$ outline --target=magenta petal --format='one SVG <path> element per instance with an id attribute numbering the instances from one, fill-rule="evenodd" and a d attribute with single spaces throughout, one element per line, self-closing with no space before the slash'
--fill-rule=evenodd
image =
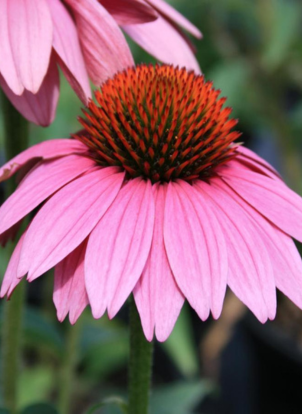
<path id="1" fill-rule="evenodd" d="M 17 277 L 17 270 L 19 263 L 21 251 L 26 232 L 24 232 L 20 238 L 14 250 L 5 273 L 0 292 L 0 297 L 3 298 L 6 294 L 9 298 L 16 286 L 23 280 Z"/>
<path id="2" fill-rule="evenodd" d="M 154 9 L 146 4 L 141 0 L 98 0 L 114 18 L 116 22 L 120 25 L 125 24 L 132 24 L 145 23 L 153 21 L 157 19 L 158 15 Z"/>
<path id="3" fill-rule="evenodd" d="M 170 334 L 174 326 L 184 302 L 184 297 L 180 291 L 176 283 L 169 264 L 164 244 L 163 231 L 166 189 L 166 185 L 157 184 L 153 186 L 155 206 L 155 217 L 152 243 L 150 253 L 142 275 L 134 289 L 134 298 L 141 318 L 142 324 L 146 338 L 150 341 L 152 341 L 154 329 L 156 330 L 156 336 L 159 341 L 165 341 Z"/>
<path id="4" fill-rule="evenodd" d="M 212 183 L 219 180 L 212 179 L 211 186 L 201 181 L 196 181 L 196 186 L 207 200 L 223 229 L 228 248 L 229 266 L 228 284 L 239 299 L 248 306 L 261 322 L 265 322 L 269 318 L 274 318 L 276 310 L 276 298 L 275 285 L 272 264 L 263 239 L 260 233 L 244 210 L 230 197 L 222 191 L 213 186 Z"/>
<path id="5" fill-rule="evenodd" d="M 134 65 L 133 59 L 127 43 L 121 31 L 113 18 L 101 4 L 94 0 L 66 0 L 66 3 L 70 5 L 74 13 L 80 40 L 88 72 L 93 82 L 97 85 L 102 84 L 107 78 L 111 77 L 117 72 Z"/>
<path id="6" fill-rule="evenodd" d="M 177 283 L 180 289 L 191 305 L 196 311 L 202 320 L 206 320 L 209 315 L 211 303 L 211 270 L 206 239 L 194 205 L 183 189 L 178 183 L 170 182 L 168 188 L 166 199 L 164 226 L 164 237 L 165 245 L 169 262 Z"/>
<path id="7" fill-rule="evenodd" d="M 249 149 L 241 145 L 236 148 L 236 152 L 240 154 L 241 157 L 247 159 L 247 160 L 251 160 L 271 171 L 273 173 L 278 177 L 281 178 L 279 173 L 267 162 L 262 158 L 260 157 L 255 153 Z"/>
<path id="8" fill-rule="evenodd" d="M 62 260 L 82 243 L 99 221 L 114 200 L 122 184 L 124 177 L 124 173 L 118 173 L 116 167 L 107 167 L 95 171 L 78 178 L 61 189 L 40 209 L 30 225 L 24 243 L 19 268 L 19 276 L 29 273 L 28 280 L 33 280 L 54 266 Z"/>
<path id="9" fill-rule="evenodd" d="M 110 319 L 114 317 L 135 286 L 145 266 L 150 251 L 154 222 L 154 203 L 151 185 L 149 181 L 146 182 L 138 178 L 130 181 L 124 186 L 107 212 L 92 232 L 89 238 L 85 262 L 85 274 L 87 290 L 93 314 L 96 318 L 101 317 L 107 308 Z"/>
<path id="10" fill-rule="evenodd" d="M 177 65 L 181 67 L 185 67 L 189 70 L 193 70 L 197 73 L 200 73 L 200 69 L 197 61 L 189 46 L 182 36 L 174 29 L 172 25 L 167 22 L 163 17 L 159 16 L 157 20 L 153 22 L 145 24 L 129 25 L 123 25 L 123 28 L 128 35 L 137 43 L 149 53 L 161 61 L 170 64 Z"/>
<path id="11" fill-rule="evenodd" d="M 198 28 L 195 26 L 181 14 L 170 5 L 164 1 L 162 0 L 147 0 L 148 4 L 149 3 L 168 18 L 172 20 L 177 24 L 181 26 L 195 37 L 200 38 L 202 37 L 202 35 Z"/>
<path id="12" fill-rule="evenodd" d="M 274 276 L 277 288 L 279 289 L 293 301 L 298 307 L 302 308 L 302 261 L 299 253 L 292 239 L 269 222 L 252 207 L 248 204 L 229 187 L 225 183 L 217 181 L 217 184 L 233 198 L 253 219 L 255 224 L 259 230 L 264 241 L 270 257 L 274 272 Z"/>
<path id="13" fill-rule="evenodd" d="M 6 180 L 16 173 L 21 168 L 31 161 L 36 160 L 43 159 L 45 160 L 63 156 L 75 153 L 76 154 L 87 153 L 87 147 L 79 141 L 71 139 L 55 139 L 40 143 L 29 148 L 22 152 L 2 166 L 0 169 L 0 182 Z"/>
<path id="14" fill-rule="evenodd" d="M 60 0 L 48 0 L 49 6 L 53 17 L 54 27 L 54 31 L 53 46 L 59 57 L 59 63 L 65 76 L 83 103 L 86 105 L 88 100 L 91 96 L 89 81 L 87 72 L 78 37 L 77 31 L 74 23 L 70 15 Z"/>
<path id="15" fill-rule="evenodd" d="M 85 287 L 84 266 L 84 261 L 86 249 L 86 242 L 85 242 L 72 252 L 55 267 L 54 289 L 53 298 L 57 311 L 57 316 L 60 321 L 64 320 L 69 311 L 70 316 L 70 322 L 74 324 L 88 304 L 88 298 Z"/>
<path id="16" fill-rule="evenodd" d="M 25 90 L 21 96 L 15 95 L 8 86 L 3 77 L 0 74 L 0 85 L 10 101 L 21 114 L 28 120 L 41 126 L 47 126 L 54 120 L 59 96 L 59 74 L 53 56 L 52 58 L 46 76 L 38 92 L 35 94 Z"/>
<path id="17" fill-rule="evenodd" d="M 302 242 L 302 198 L 290 189 L 282 182 L 277 181 L 251 171 L 245 170 L 239 170 L 231 168 L 224 170 L 222 177 L 237 193 L 257 210 L 282 230 L 293 237 Z"/>
<path id="18" fill-rule="evenodd" d="M 0 234 L 3 233 L 19 221 L 31 211 L 60 188 L 94 166 L 95 162 L 89 158 L 83 157 L 76 155 L 70 155 L 65 157 L 40 163 L 24 178 L 21 184 L 17 189 L 6 201 L 0 208 Z"/>
<path id="19" fill-rule="evenodd" d="M 33 94 L 37 93 L 47 72 L 49 63 L 52 45 L 53 28 L 52 21 L 48 5 L 46 0 L 9 0 L 7 4 L 7 24 L 9 31 L 9 37 L 11 50 L 17 71 L 18 71 L 20 79 L 25 89 Z"/>
<path id="20" fill-rule="evenodd" d="M 280 183 L 284 183 L 279 175 L 276 174 L 266 167 L 250 158 L 239 155 L 237 155 L 236 158 L 228 163 L 228 167 L 247 170 L 252 171 L 256 173 L 264 175 L 274 180 L 278 180 Z"/>

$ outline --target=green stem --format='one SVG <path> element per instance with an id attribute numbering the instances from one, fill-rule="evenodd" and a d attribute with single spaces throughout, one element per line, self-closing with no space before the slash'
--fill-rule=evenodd
<path id="1" fill-rule="evenodd" d="M 152 365 L 153 347 L 153 343 L 146 340 L 143 332 L 139 315 L 133 298 L 131 298 L 130 307 L 130 349 L 129 372 L 129 403 L 128 414 L 149 414 L 149 401 Z"/>
<path id="2" fill-rule="evenodd" d="M 21 349 L 21 340 L 22 320 L 25 297 L 25 284 L 21 283 L 17 288 L 9 301 L 4 302 L 2 337 L 2 388 L 4 404 L 9 409 L 12 414 L 16 413 L 17 401 L 17 383 L 19 376 L 19 368 Z M 1 96 L 1 107 L 4 118 L 5 140 L 5 147 L 6 157 L 8 160 L 12 158 L 27 147 L 28 133 L 28 123 L 11 104 L 3 93 L 0 90 Z M 10 180 L 7 184 L 7 197 L 14 191 L 15 187 L 13 180 Z"/>
<path id="3" fill-rule="evenodd" d="M 77 352 L 78 344 L 81 331 L 81 322 L 79 321 L 74 325 L 69 325 L 66 340 L 66 346 L 65 355 L 62 363 L 61 378 L 60 386 L 59 403 L 59 412 L 63 414 L 69 414 L 71 410 L 70 406 L 74 382 L 73 381 L 74 378 L 78 355 Z"/>

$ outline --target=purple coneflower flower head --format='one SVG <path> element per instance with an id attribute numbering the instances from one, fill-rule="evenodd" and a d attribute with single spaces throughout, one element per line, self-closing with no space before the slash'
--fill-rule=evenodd
<path id="1" fill-rule="evenodd" d="M 168 63 L 185 66 L 199 73 L 200 69 L 192 51 L 191 44 L 178 27 L 180 25 L 197 37 L 201 37 L 201 33 L 180 14 L 162 0 L 145 1 L 141 0 L 38 0 L 2 0 L 0 4 L 0 85 L 7 96 L 20 113 L 30 121 L 46 127 L 54 120 L 59 94 L 59 67 L 82 102 L 86 106 L 91 95 L 89 79 L 97 86 L 116 73 L 134 64 L 132 55 L 122 31 L 121 27 L 139 44 L 158 59 Z"/>
<path id="2" fill-rule="evenodd" d="M 241 135 L 233 130 L 238 121 L 230 119 L 231 109 L 224 106 L 225 99 L 200 75 L 170 66 L 150 66 L 142 65 L 122 72 L 107 80 L 96 94 L 96 103 L 90 101 L 81 120 L 83 130 L 69 139 L 57 139 L 39 144 L 25 151 L 2 167 L 0 174 L 3 181 L 19 171 L 19 187 L 0 209 L 0 241 L 4 243 L 15 234 L 23 218 L 35 209 L 36 213 L 19 241 L 8 265 L 0 295 L 10 295 L 24 275 L 31 282 L 55 266 L 54 300 L 59 319 L 63 320 L 68 313 L 73 324 L 89 303 L 93 316 L 98 319 L 107 311 L 110 318 L 114 317 L 133 291 L 146 337 L 150 341 L 154 334 L 160 342 L 168 338 L 186 298 L 202 320 L 206 320 L 211 312 L 215 319 L 220 316 L 227 286 L 248 306 L 261 322 L 274 318 L 276 311 L 276 287 L 288 296 L 297 306 L 302 307 L 302 270 L 301 259 L 291 237 L 302 241 L 302 199 L 286 186 L 276 171 L 261 158 L 235 141 Z"/>

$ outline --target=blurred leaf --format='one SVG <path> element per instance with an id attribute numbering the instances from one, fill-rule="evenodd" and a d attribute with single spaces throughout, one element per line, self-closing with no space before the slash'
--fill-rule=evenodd
<path id="1" fill-rule="evenodd" d="M 163 387 L 154 391 L 151 397 L 151 414 L 191 414 L 191 412 L 197 404 L 201 402 L 204 398 L 214 390 L 214 388 L 208 381 L 195 381 L 191 382 L 185 382 Z"/>
<path id="2" fill-rule="evenodd" d="M 128 332 L 126 327 L 120 323 L 117 319 L 109 321 L 108 318 L 104 317 L 100 320 L 92 320 L 90 315 L 86 323 L 83 324 L 82 336 L 80 342 L 81 353 L 85 361 L 85 367 L 87 371 L 99 381 L 100 377 L 103 377 L 119 369 L 126 364 L 128 356 Z"/>
<path id="3" fill-rule="evenodd" d="M 21 408 L 25 407 L 30 404 L 34 404 L 39 406 L 38 402 L 42 400 L 47 399 L 53 388 L 54 380 L 54 376 L 53 372 L 51 368 L 46 366 L 40 366 L 38 367 L 31 367 L 21 371 L 19 379 L 18 406 Z M 44 414 L 43 410 L 39 412 Z"/>
<path id="4" fill-rule="evenodd" d="M 10 411 L 9 410 L 4 408 L 0 408 L 0 414 L 10 414 Z"/>
<path id="5" fill-rule="evenodd" d="M 198 357 L 196 351 L 196 347 L 194 343 L 193 333 L 189 311 L 188 307 L 184 306 L 178 318 L 174 328 L 170 336 L 162 345 L 174 362 L 182 374 L 187 377 L 191 377 L 198 373 Z"/>
<path id="6" fill-rule="evenodd" d="M 127 414 L 128 409 L 127 404 L 125 401 L 118 397 L 109 397 L 102 402 L 95 405 L 89 409 L 86 413 L 87 414 L 91 414 L 104 413 L 104 410 L 101 411 L 100 409 L 106 407 L 106 414 Z"/>
<path id="7" fill-rule="evenodd" d="M 286 62 L 286 59 L 295 40 L 299 35 L 300 28 L 301 6 L 298 2 L 286 0 L 276 0 L 270 2 L 264 11 L 265 15 L 265 24 L 266 28 L 270 33 L 268 37 L 268 41 L 263 54 L 264 63 L 268 69 L 273 70 L 277 68 L 282 63 Z"/>
<path id="8" fill-rule="evenodd" d="M 44 403 L 38 403 L 40 404 L 35 404 L 27 407 L 23 410 L 22 410 L 20 414 L 59 414 L 56 408 L 51 405 Z"/>

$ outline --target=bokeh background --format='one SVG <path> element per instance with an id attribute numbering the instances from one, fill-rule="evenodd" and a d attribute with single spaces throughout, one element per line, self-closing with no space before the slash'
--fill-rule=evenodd
<path id="1" fill-rule="evenodd" d="M 267 414 L 302 413 L 302 312 L 278 292 L 279 309 L 275 321 L 261 325 L 232 294 L 228 291 L 222 317 L 217 321 L 201 322 L 186 304 L 170 338 L 163 344 L 156 343 L 151 407 L 151 414 Z M 242 141 L 274 165 L 293 189 L 302 195 L 302 1 L 297 0 L 167 0 L 203 32 L 204 38 L 201 42 L 193 39 L 200 65 L 206 77 L 228 97 L 227 105 L 233 107 L 233 115 L 240 120 L 239 129 L 243 132 Z M 52 300 L 53 276 L 50 272 L 27 287 L 27 311 L 23 314 L 24 348 L 19 379 L 19 406 L 21 410 L 30 404 L 47 401 L 59 409 L 63 406 L 66 390 L 61 384 L 68 382 L 72 395 L 71 414 L 88 413 L 88 408 L 108 395 L 126 395 L 128 346 L 127 316 L 127 304 L 114 320 L 93 320 L 88 308 L 73 328 L 67 321 L 61 324 L 57 320 Z M 67 137 L 80 127 L 77 121 L 81 104 L 62 76 L 61 81 L 62 92 L 55 122 L 47 129 L 31 126 L 30 145 L 46 139 Z M 137 63 L 154 61 L 149 55 L 129 41 Z M 0 275 L 3 276 L 11 248 L 9 245 L 0 255 Z M 109 404 L 94 413 L 117 414 L 121 411 L 113 404 Z M 4 162 L 2 118 L 0 113 L 0 163 Z M 4 198 L 4 184 L 0 188 L 0 203 Z M 2 319 L 0 303 L 0 324 Z"/>

